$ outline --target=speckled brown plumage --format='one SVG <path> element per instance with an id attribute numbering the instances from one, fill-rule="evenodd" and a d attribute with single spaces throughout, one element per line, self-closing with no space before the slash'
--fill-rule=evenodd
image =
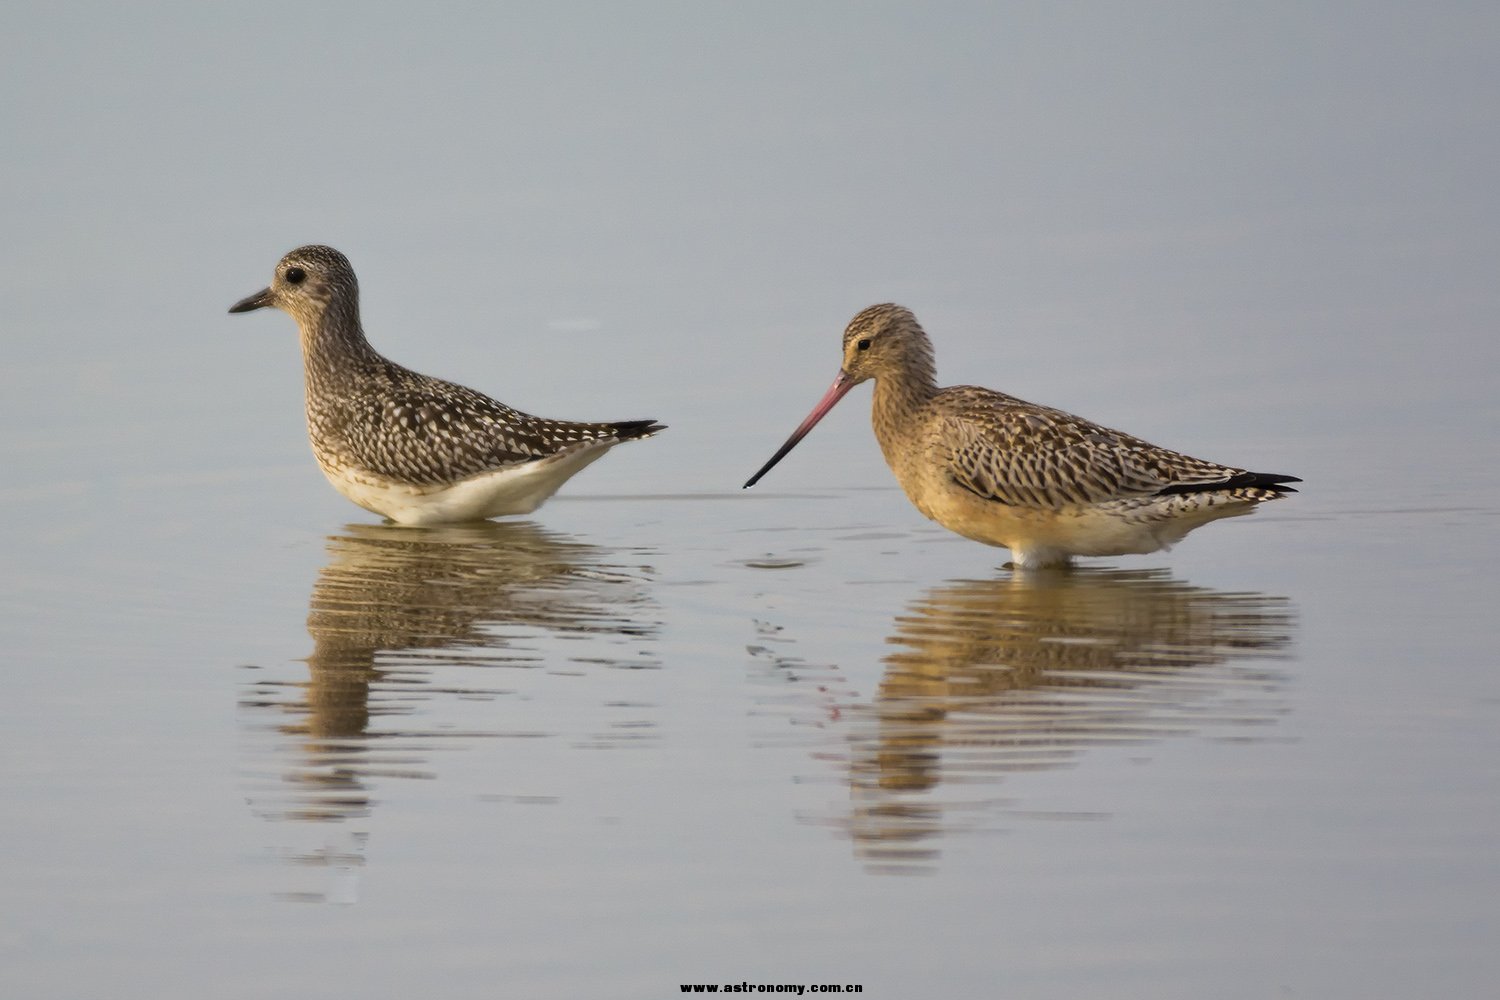
<path id="1" fill-rule="evenodd" d="M 931 342 L 909 309 L 884 303 L 861 311 L 844 333 L 844 365 L 829 392 L 787 442 L 746 485 L 752 485 L 801 440 L 847 391 L 864 380 L 876 380 L 871 419 L 882 452 L 910 500 L 922 513 L 967 538 L 1010 548 L 1018 566 L 1065 564 L 1072 556 L 1141 553 L 1163 549 L 1207 521 L 1249 512 L 1257 504 L 1290 493 L 1296 477 L 1252 472 L 1183 455 L 1056 409 L 976 386 L 937 387 Z"/>
<path id="2" fill-rule="evenodd" d="M 359 317 L 358 283 L 346 256 L 329 247 L 313 245 L 292 250 L 278 263 L 272 285 L 232 306 L 231 313 L 273 306 L 288 312 L 298 322 L 304 359 L 307 425 L 313 453 L 333 485 L 355 502 L 402 523 L 416 524 L 477 519 L 533 510 L 566 479 L 615 444 L 652 435 L 664 427 L 651 420 L 588 423 L 543 419 L 524 413 L 461 385 L 417 373 L 383 357 L 366 341 Z"/>

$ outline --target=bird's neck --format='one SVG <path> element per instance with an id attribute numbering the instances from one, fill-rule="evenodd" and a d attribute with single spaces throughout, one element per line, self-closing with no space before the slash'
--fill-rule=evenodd
<path id="1" fill-rule="evenodd" d="M 362 366 L 382 360 L 365 339 L 356 305 L 334 302 L 315 320 L 299 323 L 300 334 L 309 391 L 319 386 L 334 384 L 352 375 Z"/>
<path id="2" fill-rule="evenodd" d="M 872 421 L 876 435 L 884 448 L 913 424 L 919 412 L 938 392 L 933 364 L 930 359 L 919 357 L 900 367 L 896 372 L 878 375 L 873 395 Z"/>

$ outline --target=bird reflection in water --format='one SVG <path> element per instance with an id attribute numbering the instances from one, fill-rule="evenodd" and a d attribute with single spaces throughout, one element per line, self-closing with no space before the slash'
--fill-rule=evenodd
<path id="1" fill-rule="evenodd" d="M 657 608 L 649 593 L 650 566 L 620 564 L 643 553 L 596 547 L 523 520 L 421 529 L 354 524 L 327 540 L 329 560 L 320 573 L 309 601 L 307 628 L 313 640 L 307 681 L 266 679 L 252 684 L 241 705 L 256 719 L 251 728 L 273 733 L 277 745 L 256 751 L 273 759 L 250 798 L 257 813 L 268 819 L 314 824 L 338 823 L 370 815 L 372 778 L 432 777 L 426 760 L 435 748 L 491 737 L 545 736 L 549 733 L 463 725 L 460 720 L 478 716 L 488 724 L 493 713 L 465 711 L 464 704 L 498 699 L 514 692 L 494 685 L 516 675 L 469 668 L 527 668 L 566 673 L 612 668 L 656 668 Z M 339 844 L 286 855 L 293 864 L 352 869 L 362 863 L 364 833 L 347 833 Z M 559 637 L 577 640 L 561 658 L 550 642 Z M 287 898 L 326 901 L 329 893 L 288 893 Z"/>
<path id="2" fill-rule="evenodd" d="M 928 872 L 938 857 L 935 840 L 947 832 L 991 826 L 997 814 L 1015 819 L 1027 814 L 983 792 L 1006 775 L 1065 767 L 1089 748 L 1125 745 L 1199 733 L 1221 736 L 1271 722 L 1285 710 L 1278 693 L 1285 676 L 1272 663 L 1287 653 L 1296 626 L 1290 601 L 1261 594 L 1220 592 L 1176 581 L 1164 570 L 1085 569 L 1072 572 L 1021 573 L 1002 579 L 950 582 L 930 590 L 897 619 L 877 700 L 856 709 L 848 732 L 851 808 L 844 825 L 862 858 L 876 871 Z"/>

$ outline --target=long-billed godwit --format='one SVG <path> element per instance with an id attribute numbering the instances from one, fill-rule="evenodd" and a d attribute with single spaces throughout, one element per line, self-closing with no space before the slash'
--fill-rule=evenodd
<path id="1" fill-rule="evenodd" d="M 1253 472 L 1192 458 L 1061 411 L 976 386 L 937 387 L 932 343 L 910 310 L 892 303 L 861 310 L 843 332 L 843 366 L 825 396 L 770 460 L 744 486 L 750 488 L 799 443 L 850 389 L 865 380 L 876 380 L 871 421 L 881 450 L 908 498 L 924 515 L 966 538 L 1010 549 L 1015 565 L 1026 568 L 1066 565 L 1073 557 L 1148 553 L 1169 547 L 1197 527 L 1220 518 L 1248 513 L 1259 503 L 1290 493 L 1297 477 Z"/>
<path id="2" fill-rule="evenodd" d="M 588 423 L 541 419 L 516 410 L 471 389 L 414 372 L 383 357 L 368 344 L 360 322 L 357 280 L 347 257 L 328 246 L 309 245 L 290 251 L 277 265 L 271 286 L 232 305 L 231 314 L 271 306 L 289 313 L 298 323 L 304 360 L 307 424 L 313 453 L 330 483 L 353 503 L 402 525 L 422 525 L 479 520 L 534 511 L 572 476 L 621 442 L 650 436 L 664 427 L 652 420 Z"/>

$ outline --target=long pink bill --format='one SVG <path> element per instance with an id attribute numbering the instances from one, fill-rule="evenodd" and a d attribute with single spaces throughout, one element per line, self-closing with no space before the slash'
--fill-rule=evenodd
<path id="1" fill-rule="evenodd" d="M 840 370 L 832 385 L 812 411 L 779 449 L 744 485 L 745 490 L 752 487 L 805 437 L 812 429 L 856 383 Z"/>

